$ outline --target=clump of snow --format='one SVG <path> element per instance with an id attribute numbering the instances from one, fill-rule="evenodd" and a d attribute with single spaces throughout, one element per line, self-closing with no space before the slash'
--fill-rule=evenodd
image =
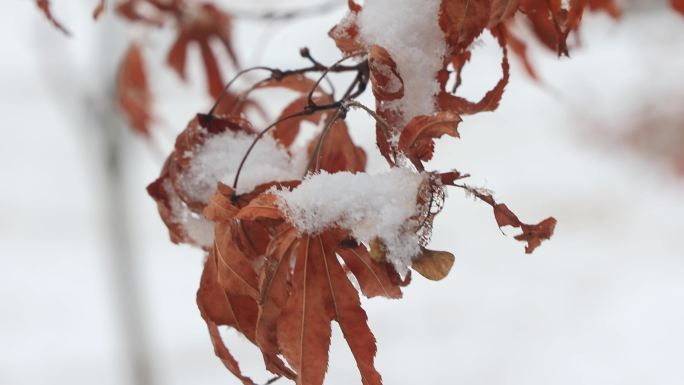
<path id="1" fill-rule="evenodd" d="M 352 234 L 358 241 L 367 243 L 376 238 L 382 240 L 386 247 L 388 259 L 402 276 L 407 272 L 413 258 L 420 253 L 420 238 L 414 229 L 418 224 L 415 218 L 420 215 L 417 200 L 421 185 L 427 176 L 400 168 L 394 168 L 385 173 L 376 175 L 345 172 L 330 174 L 324 172 L 307 177 L 298 187 L 292 190 L 273 190 L 279 199 L 279 206 L 289 220 L 300 232 L 313 235 L 334 227 L 350 230 Z"/>
<path id="2" fill-rule="evenodd" d="M 447 47 L 444 34 L 439 25 L 439 12 L 441 0 L 367 0 L 357 18 L 362 42 L 368 46 L 378 45 L 386 49 L 394 60 L 404 83 L 404 97 L 390 103 L 388 107 L 403 112 L 404 125 L 414 117 L 420 115 L 430 115 L 435 112 L 435 97 L 440 90 L 436 77 L 438 72 L 442 69 L 443 59 L 447 51 Z"/>
<path id="3" fill-rule="evenodd" d="M 190 168 L 179 177 L 179 186 L 190 199 L 203 202 L 208 202 L 219 181 L 232 186 L 239 164 L 256 136 L 247 133 L 226 131 L 220 134 L 212 135 L 200 146 L 184 156 L 192 158 Z M 257 143 L 247 159 L 241 172 L 236 193 L 241 194 L 251 191 L 258 185 L 272 181 L 281 181 L 301 178 L 305 166 L 301 159 L 293 159 L 283 147 L 273 138 L 269 136 L 264 136 Z"/>

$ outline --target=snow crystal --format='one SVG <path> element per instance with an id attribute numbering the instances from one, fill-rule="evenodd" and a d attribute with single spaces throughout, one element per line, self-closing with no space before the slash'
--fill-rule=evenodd
<path id="1" fill-rule="evenodd" d="M 190 168 L 179 177 L 180 186 L 190 199 L 207 202 L 216 188 L 217 182 L 220 181 L 228 185 L 232 185 L 239 165 L 247 150 L 254 140 L 254 136 L 243 132 L 236 133 L 229 131 L 211 136 L 207 139 L 205 143 L 194 150 Z M 292 159 L 285 149 L 273 138 L 269 136 L 264 136 L 258 142 L 247 159 L 241 172 L 237 190 L 238 194 L 249 192 L 258 185 L 272 181 L 281 181 L 302 178 L 304 166 L 304 161 Z"/>
<path id="2" fill-rule="evenodd" d="M 366 0 L 358 17 L 361 40 L 367 45 L 378 45 L 384 48 L 390 53 L 396 64 L 404 83 L 404 97 L 397 101 L 389 103 L 390 107 L 403 111 L 404 125 L 412 118 L 419 115 L 430 115 L 435 112 L 435 97 L 440 90 L 436 77 L 442 66 L 447 49 L 445 37 L 439 25 L 438 17 L 441 0 Z"/>
<path id="3" fill-rule="evenodd" d="M 415 230 L 417 224 L 415 219 L 418 215 L 417 198 L 421 184 L 425 180 L 425 176 L 402 168 L 394 168 L 385 173 L 376 175 L 361 173 L 354 174 L 347 172 L 331 174 L 324 172 L 307 177 L 298 187 L 292 190 L 272 190 L 279 197 L 279 208 L 285 212 L 289 222 L 304 234 L 316 234 L 333 227 L 338 227 L 349 230 L 358 241 L 367 243 L 378 237 L 386 246 L 388 259 L 402 275 L 406 273 L 413 257 L 420 253 L 420 240 Z"/>

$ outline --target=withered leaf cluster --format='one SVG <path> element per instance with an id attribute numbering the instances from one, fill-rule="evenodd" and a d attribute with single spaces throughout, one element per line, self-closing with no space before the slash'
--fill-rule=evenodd
<path id="1" fill-rule="evenodd" d="M 198 149 L 218 134 L 233 133 L 253 137 L 255 143 L 268 134 L 289 152 L 304 151 L 308 161 L 307 176 L 321 171 L 363 173 L 366 169 L 366 152 L 352 141 L 344 116 L 353 108 L 365 110 L 375 122 L 377 149 L 391 167 L 404 167 L 427 176 L 415 198 L 418 215 L 411 230 L 421 236 L 420 253 L 413 258 L 412 270 L 431 280 L 445 279 L 455 261 L 452 253 L 427 249 L 432 221 L 442 207 L 446 187 L 460 188 L 491 207 L 497 227 L 511 227 L 520 232 L 514 239 L 525 243 L 525 251 L 529 254 L 552 236 L 557 221 L 551 217 L 535 224 L 524 223 L 504 204 L 498 203 L 490 193 L 463 183 L 468 175 L 455 170 L 441 171 L 426 170 L 426 163 L 434 156 L 436 140 L 446 136 L 459 139 L 459 127 L 466 116 L 497 109 L 509 80 L 509 50 L 521 58 L 530 75 L 536 76 L 526 54 L 526 43 L 512 32 L 513 19 L 523 19 L 543 45 L 560 55 L 568 55 L 568 37 L 579 29 L 584 11 L 603 11 L 617 18 L 621 13 L 613 0 L 442 0 L 436 24 L 443 32 L 448 52 L 434 80 L 439 86 L 434 113 L 403 119 L 402 112 L 385 106 L 404 97 L 406 82 L 388 48 L 362 42 L 359 24 L 346 22 L 334 27 L 330 34 L 346 58 L 360 58 L 358 64 L 324 66 L 303 49 L 302 54 L 312 66 L 288 71 L 270 69 L 268 77 L 237 94 L 227 89 L 211 41 L 218 42 L 236 70 L 240 66 L 232 44 L 231 15 L 211 2 L 192 3 L 181 0 L 119 0 L 113 7 L 124 20 L 152 27 L 173 26 L 177 35 L 167 54 L 167 63 L 184 80 L 189 45 L 198 45 L 207 79 L 207 89 L 218 101 L 208 114 L 198 114 L 178 137 L 158 179 L 147 187 L 174 242 L 198 246 L 207 256 L 196 299 L 216 353 L 228 370 L 246 385 L 256 385 L 242 370 L 218 331 L 221 326 L 233 327 L 261 350 L 266 369 L 278 377 L 288 378 L 300 385 L 322 385 L 327 370 L 332 321 L 337 322 L 356 361 L 364 385 L 381 385 L 382 379 L 375 367 L 376 344 L 359 296 L 401 299 L 403 287 L 410 283 L 411 272 L 404 276 L 397 272 L 381 239 L 361 243 L 348 228 L 338 225 L 316 233 L 304 233 L 289 220 L 272 189 L 296 189 L 304 178 L 286 181 L 267 181 L 240 195 L 237 188 L 242 164 L 233 166 L 238 170 L 232 186 L 217 180 L 212 196 L 205 201 L 197 198 L 181 180 L 191 172 Z M 135 130 L 148 137 L 153 120 L 152 101 L 141 47 L 134 43 L 125 55 L 118 79 L 118 102 Z M 475 40 L 487 32 L 493 35 L 502 52 L 500 80 L 478 100 L 472 101 L 456 95 Z M 265 113 L 251 93 L 268 88 L 286 89 L 297 95 L 285 106 L 275 124 L 258 130 L 245 112 L 251 107 Z M 325 78 L 340 71 L 356 75 L 341 97 L 321 86 Z M 315 124 L 319 130 L 302 150 L 294 145 L 305 122 Z M 369 87 L 376 101 L 375 111 L 354 100 Z M 39 7 L 56 27 L 66 31 L 52 16 L 49 0 L 36 0 Z M 359 14 L 364 8 L 353 0 L 348 0 L 349 13 Z M 105 10 L 106 2 L 100 0 L 93 14 L 96 18 Z M 670 0 L 674 9 L 684 13 L 684 1 Z M 213 236 L 205 237 L 196 228 L 213 229 Z M 313 72 L 319 76 L 316 81 L 308 76 Z"/>

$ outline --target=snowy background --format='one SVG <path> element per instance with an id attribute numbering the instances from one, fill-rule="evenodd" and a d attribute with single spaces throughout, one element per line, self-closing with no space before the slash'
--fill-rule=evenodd
<path id="1" fill-rule="evenodd" d="M 386 385 L 435 384 L 496 385 L 571 384 L 684 384 L 684 183 L 663 160 L 648 159 L 624 146 L 614 135 L 636 123 L 645 104 L 684 114 L 683 99 L 672 97 L 684 88 L 684 33 L 684 18 L 657 8 L 628 13 L 620 24 L 600 15 L 587 18 L 582 43 L 570 59 L 560 59 L 534 46 L 530 52 L 543 80 L 533 84 L 514 58 L 512 81 L 497 112 L 467 118 L 461 126 L 461 140 L 444 139 L 438 146 L 433 168 L 454 168 L 474 174 L 473 182 L 494 190 L 524 221 L 533 222 L 553 214 L 559 221 L 555 237 L 530 256 L 523 254 L 523 245 L 500 234 L 488 208 L 453 190 L 435 226 L 432 248 L 452 251 L 458 259 L 448 279 L 434 284 L 417 276 L 401 301 L 373 300 L 364 304 L 379 343 L 377 364 Z M 91 1 L 54 1 L 56 13 L 75 35 L 68 40 L 46 23 L 31 1 L 6 0 L 0 13 L 0 130 L 0 385 L 66 384 L 132 384 L 121 320 L 113 250 L 107 209 L 117 198 L 126 203 L 133 261 L 140 286 L 144 334 L 139 338 L 150 348 L 153 384 L 238 384 L 215 357 L 194 300 L 203 261 L 199 251 L 171 244 L 145 186 L 157 176 L 162 155 L 129 132 L 123 131 L 125 182 L 114 192 L 106 187 L 107 162 L 102 159 L 99 117 L 125 41 L 138 32 L 123 31 L 110 15 L 96 25 L 90 20 Z M 320 59 L 332 63 L 339 55 L 324 34 L 344 14 L 343 8 L 325 15 L 298 20 L 292 26 L 239 23 L 236 37 L 246 63 L 264 63 L 285 68 L 301 65 L 296 51 L 305 44 Z M 198 63 L 192 62 L 191 85 L 184 85 L 168 70 L 152 73 L 158 105 L 160 148 L 166 154 L 174 136 L 196 112 L 208 107 Z M 476 97 L 497 80 L 500 54 L 492 40 L 484 37 L 464 75 L 464 93 Z M 359 384 L 356 368 L 338 330 L 334 338 L 327 384 Z M 228 331 L 228 338 L 248 374 L 260 373 L 258 353 Z M 352 135 L 372 153 L 374 131 L 363 115 L 351 114 Z M 171 35 L 161 34 L 143 37 L 152 48 L 150 65 L 160 69 Z M 371 169 L 382 162 L 371 158 Z M 254 7 L 269 3 L 255 0 Z"/>

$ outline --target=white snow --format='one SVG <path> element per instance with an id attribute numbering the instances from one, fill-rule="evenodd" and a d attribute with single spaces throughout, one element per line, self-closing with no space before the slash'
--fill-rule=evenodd
<path id="1" fill-rule="evenodd" d="M 377 175 L 343 172 L 332 174 L 323 172 L 309 177 L 303 181 L 301 185 L 291 191 L 287 190 L 272 190 L 279 198 L 279 207 L 285 212 L 290 223 L 303 233 L 314 235 L 333 227 L 338 227 L 349 230 L 358 241 L 367 243 L 376 238 L 382 240 L 386 247 L 388 259 L 402 276 L 407 272 L 413 258 L 420 252 L 420 240 L 415 230 L 418 213 L 417 197 L 421 185 L 426 176 L 400 168 L 394 168 L 389 171 Z"/>
<path id="2" fill-rule="evenodd" d="M 429 115 L 435 112 L 435 97 L 439 91 L 439 85 L 436 79 L 437 73 L 442 67 L 447 48 L 443 32 L 439 27 L 438 16 L 441 0 L 367 0 L 359 14 L 360 39 L 368 46 L 378 45 L 386 49 L 394 60 L 404 83 L 404 97 L 384 106 L 403 112 L 404 124 L 417 115 Z"/>
<path id="3" fill-rule="evenodd" d="M 232 186 L 239 165 L 255 136 L 245 133 L 236 133 L 229 131 L 209 137 L 204 144 L 185 156 L 192 156 L 191 168 L 180 176 L 180 186 L 191 199 L 200 201 L 207 202 L 214 191 L 219 181 Z M 285 149 L 273 138 L 269 136 L 263 136 L 255 146 L 247 159 L 241 172 L 237 189 L 238 194 L 249 192 L 255 187 L 266 182 L 299 179 L 303 174 L 304 162 L 291 158 Z"/>

